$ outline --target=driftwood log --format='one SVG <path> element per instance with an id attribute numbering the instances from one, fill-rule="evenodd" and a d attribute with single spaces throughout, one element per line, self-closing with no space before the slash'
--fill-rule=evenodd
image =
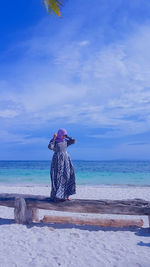
<path id="1" fill-rule="evenodd" d="M 25 199 L 21 197 L 16 197 L 15 200 L 14 218 L 16 223 L 25 223 L 30 224 L 32 221 L 39 222 L 38 209 L 30 207 L 27 207 Z"/>
<path id="2" fill-rule="evenodd" d="M 114 219 L 108 219 L 90 218 L 82 218 L 67 216 L 55 216 L 45 215 L 42 221 L 45 223 L 49 222 L 52 223 L 63 223 L 61 224 L 68 223 L 80 225 L 88 225 L 113 227 L 120 227 L 135 226 L 142 227 L 144 223 L 144 222 L 142 219 L 134 220 Z"/>
<path id="3" fill-rule="evenodd" d="M 59 211 L 71 212 L 80 213 L 90 213 L 111 214 L 134 215 L 148 215 L 150 223 L 150 202 L 142 199 L 117 200 L 108 200 L 106 199 L 102 200 L 74 199 L 70 201 L 58 202 L 53 202 L 50 198 L 43 196 L 36 195 L 14 194 L 0 194 L 0 205 L 11 207 L 15 207 L 15 218 L 16 222 L 24 223 L 28 223 L 32 220 L 38 221 L 37 210 L 38 209 L 52 210 Z M 32 215 L 30 214 L 32 210 Z M 19 215 L 21 217 L 19 220 Z M 20 199 L 25 199 L 23 200 Z"/>

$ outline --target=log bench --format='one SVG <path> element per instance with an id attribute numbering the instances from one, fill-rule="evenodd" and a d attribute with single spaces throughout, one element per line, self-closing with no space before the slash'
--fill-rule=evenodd
<path id="1" fill-rule="evenodd" d="M 59 211 L 78 213 L 112 214 L 125 215 L 147 215 L 149 220 L 149 227 L 150 225 L 150 201 L 146 201 L 142 199 L 117 200 L 109 200 L 105 199 L 101 200 L 77 199 L 73 199 L 70 201 L 67 200 L 63 202 L 53 202 L 50 198 L 43 196 L 36 195 L 18 194 L 8 194 L 2 193 L 4 194 L 0 194 L 0 205 L 3 206 L 10 207 L 14 208 L 14 218 L 16 223 L 21 223 L 28 224 L 34 221 L 39 221 L 38 214 L 38 209 L 52 210 Z M 80 224 L 89 224 L 105 226 L 105 221 L 107 226 L 113 226 L 113 220 L 107 220 L 95 219 L 91 218 L 90 221 L 85 219 L 85 223 L 84 223 L 83 219 L 76 222 L 76 219 L 73 219 L 73 217 L 62 217 L 58 216 L 63 220 L 57 218 L 54 216 L 45 216 L 42 222 L 63 222 L 61 223 L 67 222 Z M 141 226 L 140 221 L 138 226 Z"/>

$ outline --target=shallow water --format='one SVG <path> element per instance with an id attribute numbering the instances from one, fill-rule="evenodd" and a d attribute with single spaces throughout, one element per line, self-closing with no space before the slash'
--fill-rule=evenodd
<path id="1" fill-rule="evenodd" d="M 121 185 L 145 185 L 150 186 L 150 161 L 90 161 L 74 160 L 73 163 L 75 170 L 76 176 L 76 180 L 77 184 L 102 185 L 100 184 L 108 185 L 112 185 L 116 184 Z M 0 183 L 29 185 L 34 184 L 43 184 L 48 185 L 50 182 L 49 173 L 50 165 L 50 161 L 0 161 Z"/>

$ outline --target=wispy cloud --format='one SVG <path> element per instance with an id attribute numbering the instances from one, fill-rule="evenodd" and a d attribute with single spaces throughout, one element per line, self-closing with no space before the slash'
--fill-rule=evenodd
<path id="1" fill-rule="evenodd" d="M 6 119 L 11 121 L 6 126 L 7 130 L 11 131 L 12 123 L 17 127 L 30 125 L 31 129 L 35 128 L 39 128 L 44 124 L 54 122 L 59 119 L 62 123 L 65 122 L 78 125 L 85 125 L 92 129 L 96 127 L 104 127 L 109 129 L 109 131 L 92 136 L 96 138 L 123 136 L 145 132 L 150 130 L 150 92 L 149 88 L 150 80 L 150 57 L 149 53 L 150 39 L 149 35 L 150 27 L 143 27 L 137 28 L 134 34 L 121 41 L 119 40 L 104 46 L 100 44 L 95 47 L 91 44 L 89 40 L 80 40 L 63 43 L 62 48 L 54 47 L 51 43 L 51 38 L 42 36 L 28 40 L 23 44 L 17 44 L 17 49 L 22 49 L 22 53 L 20 59 L 16 61 L 11 70 L 11 77 L 6 80 L 1 81 L 1 89 L 2 93 L 0 113 L 1 119 Z"/>

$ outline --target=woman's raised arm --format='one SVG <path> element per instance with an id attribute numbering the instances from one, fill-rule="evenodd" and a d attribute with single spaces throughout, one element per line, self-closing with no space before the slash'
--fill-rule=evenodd
<path id="1" fill-rule="evenodd" d="M 55 141 L 57 134 L 55 133 L 53 137 L 50 141 L 48 145 L 48 147 L 50 150 L 54 150 L 55 142 Z"/>
<path id="2" fill-rule="evenodd" d="M 66 135 L 67 146 L 68 146 L 73 144 L 77 141 L 71 137 L 67 136 Z"/>

